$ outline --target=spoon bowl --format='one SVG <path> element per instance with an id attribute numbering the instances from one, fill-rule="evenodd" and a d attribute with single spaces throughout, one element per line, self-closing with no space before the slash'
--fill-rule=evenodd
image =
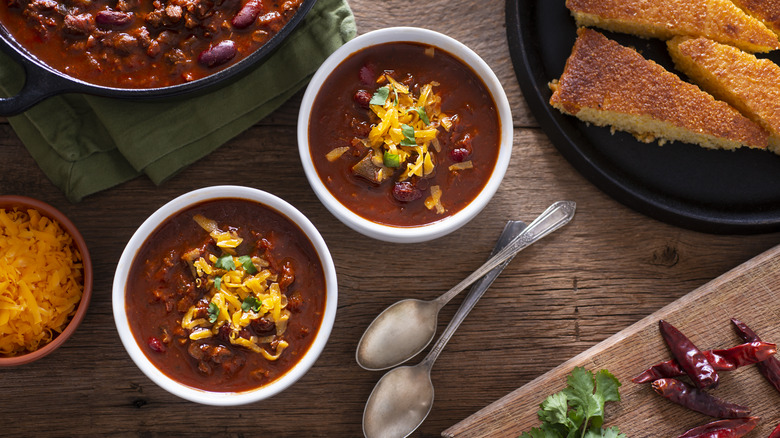
<path id="1" fill-rule="evenodd" d="M 373 371 L 386 369 L 399 364 L 398 358 L 406 358 L 404 361 L 414 357 L 428 345 L 435 335 L 439 311 L 443 305 L 437 300 L 428 301 L 415 299 L 407 299 L 395 303 L 383 311 L 371 324 L 371 329 L 365 332 L 359 343 L 356 355 L 357 362 L 365 369 Z M 404 342 L 392 342 L 389 338 L 404 339 Z"/>
<path id="2" fill-rule="evenodd" d="M 363 430 L 365 437 L 378 438 L 391 438 L 406 437 L 419 427 L 427 417 L 432 407 L 434 399 L 434 389 L 430 376 L 432 362 L 424 361 L 414 366 L 406 366 L 395 368 L 383 376 L 378 382 L 371 394 L 364 410 Z"/>

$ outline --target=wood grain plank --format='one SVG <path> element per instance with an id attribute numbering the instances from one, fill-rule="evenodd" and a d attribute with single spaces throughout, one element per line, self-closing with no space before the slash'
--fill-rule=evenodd
<path id="1" fill-rule="evenodd" d="M 703 349 L 727 348 L 742 342 L 731 330 L 729 318 L 737 318 L 748 324 L 768 342 L 780 340 L 780 304 L 780 245 L 726 273 L 575 357 L 442 432 L 443 437 L 515 437 L 539 424 L 536 415 L 538 405 L 551 393 L 564 388 L 567 374 L 575 367 L 581 366 L 591 370 L 609 369 L 623 384 L 620 403 L 611 404 L 607 412 L 607 426 L 615 425 L 629 437 L 676 436 L 688 429 L 714 420 L 667 401 L 656 395 L 647 384 L 634 384 L 629 380 L 651 365 L 670 358 L 669 352 L 658 330 L 658 321 L 662 319 L 671 322 Z M 763 419 L 751 436 L 767 436 L 780 421 L 780 394 L 760 375 L 755 367 L 744 367 L 732 372 L 722 372 L 719 387 L 711 392 L 719 398 L 750 407 L 753 414 Z"/>

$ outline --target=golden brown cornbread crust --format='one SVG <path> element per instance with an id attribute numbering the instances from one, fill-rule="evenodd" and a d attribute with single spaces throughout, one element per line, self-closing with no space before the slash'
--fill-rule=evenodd
<path id="1" fill-rule="evenodd" d="M 751 52 L 766 52 L 780 48 L 780 43 L 776 35 L 758 20 L 748 15 L 729 0 L 566 0 L 566 5 L 574 17 L 578 26 L 593 26 L 613 31 L 634 34 L 642 37 L 668 39 L 677 35 L 702 36 L 724 43 L 736 46 Z"/>
<path id="2" fill-rule="evenodd" d="M 766 26 L 780 36 L 780 1 L 774 0 L 732 0 L 736 5 L 752 16 L 762 21 Z"/>
<path id="3" fill-rule="evenodd" d="M 685 82 L 656 63 L 643 57 L 634 50 L 623 46 L 590 29 L 579 28 L 577 39 L 560 80 L 550 85 L 554 92 L 550 100 L 552 106 L 564 112 L 601 126 L 608 125 L 637 134 L 639 139 L 647 141 L 653 137 L 696 143 L 705 147 L 733 149 L 742 144 L 760 148 L 766 148 L 768 133 L 724 102 L 717 101 L 694 85 Z"/>
<path id="4" fill-rule="evenodd" d="M 780 146 L 780 66 L 767 59 L 759 59 L 753 55 L 730 46 L 721 44 L 705 38 L 674 38 L 666 43 L 677 69 L 685 73 L 706 90 L 715 96 L 729 103 L 770 132 L 770 148 L 777 153 Z"/>

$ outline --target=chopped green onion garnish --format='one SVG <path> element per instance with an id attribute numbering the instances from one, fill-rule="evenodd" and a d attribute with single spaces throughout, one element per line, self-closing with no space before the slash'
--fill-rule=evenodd
<path id="1" fill-rule="evenodd" d="M 247 273 L 251 275 L 257 273 L 258 271 L 254 264 L 253 263 L 250 256 L 246 255 L 238 257 L 239 262 L 240 262 Z"/>
<path id="2" fill-rule="evenodd" d="M 235 266 L 232 255 L 226 255 L 219 258 L 214 265 L 217 269 L 231 270 L 235 270 Z"/>
<path id="3" fill-rule="evenodd" d="M 430 121 L 428 117 L 427 113 L 423 107 L 422 106 L 417 108 L 416 109 L 416 110 L 420 118 L 426 125 L 430 124 Z"/>
<path id="4" fill-rule="evenodd" d="M 417 146 L 415 139 L 415 133 L 414 128 L 406 124 L 402 124 L 401 127 L 404 138 L 400 143 L 400 145 L 405 146 Z"/>
<path id="5" fill-rule="evenodd" d="M 209 304 L 208 311 L 208 320 L 211 324 L 212 323 L 216 322 L 219 315 L 220 311 L 219 307 L 214 303 L 213 302 Z"/>
<path id="6" fill-rule="evenodd" d="M 400 166 L 400 157 L 398 153 L 385 152 L 383 158 L 383 162 L 386 167 L 391 167 L 396 168 Z"/>
<path id="7" fill-rule="evenodd" d="M 390 90 L 388 86 L 386 86 L 376 90 L 371 99 L 369 103 L 371 105 L 378 105 L 383 106 L 388 98 Z"/>
<path id="8" fill-rule="evenodd" d="M 244 300 L 241 307 L 244 312 L 248 312 L 250 309 L 255 312 L 259 311 L 263 301 L 258 300 L 255 296 L 249 294 Z"/>

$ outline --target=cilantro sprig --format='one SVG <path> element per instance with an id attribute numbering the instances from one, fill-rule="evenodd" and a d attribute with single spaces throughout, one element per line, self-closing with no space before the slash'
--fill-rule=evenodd
<path id="1" fill-rule="evenodd" d="M 243 301 L 241 307 L 244 312 L 248 312 L 251 310 L 254 312 L 259 312 L 263 302 L 252 295 L 248 295 Z"/>
<path id="2" fill-rule="evenodd" d="M 208 315 L 208 320 L 211 324 L 217 321 L 220 311 L 219 307 L 214 303 L 213 302 L 209 304 L 207 313 Z"/>
<path id="3" fill-rule="evenodd" d="M 401 128 L 402 132 L 404 138 L 401 140 L 400 145 L 403 146 L 417 146 L 415 138 L 415 132 L 413 127 L 406 124 L 401 124 Z"/>
<path id="4" fill-rule="evenodd" d="M 538 417 L 542 423 L 540 427 L 532 429 L 528 432 L 523 433 L 519 438 L 627 438 L 625 434 L 620 433 L 616 427 L 601 429 L 604 421 L 604 408 L 607 401 L 619 401 L 620 397 L 618 389 L 622 384 L 607 370 L 601 370 L 595 374 L 577 366 L 567 378 L 568 386 L 560 392 L 551 395 L 541 403 Z"/>
<path id="5" fill-rule="evenodd" d="M 380 106 L 384 105 L 389 95 L 390 91 L 389 86 L 385 86 L 376 90 L 369 102 L 370 105 L 380 105 Z"/>

